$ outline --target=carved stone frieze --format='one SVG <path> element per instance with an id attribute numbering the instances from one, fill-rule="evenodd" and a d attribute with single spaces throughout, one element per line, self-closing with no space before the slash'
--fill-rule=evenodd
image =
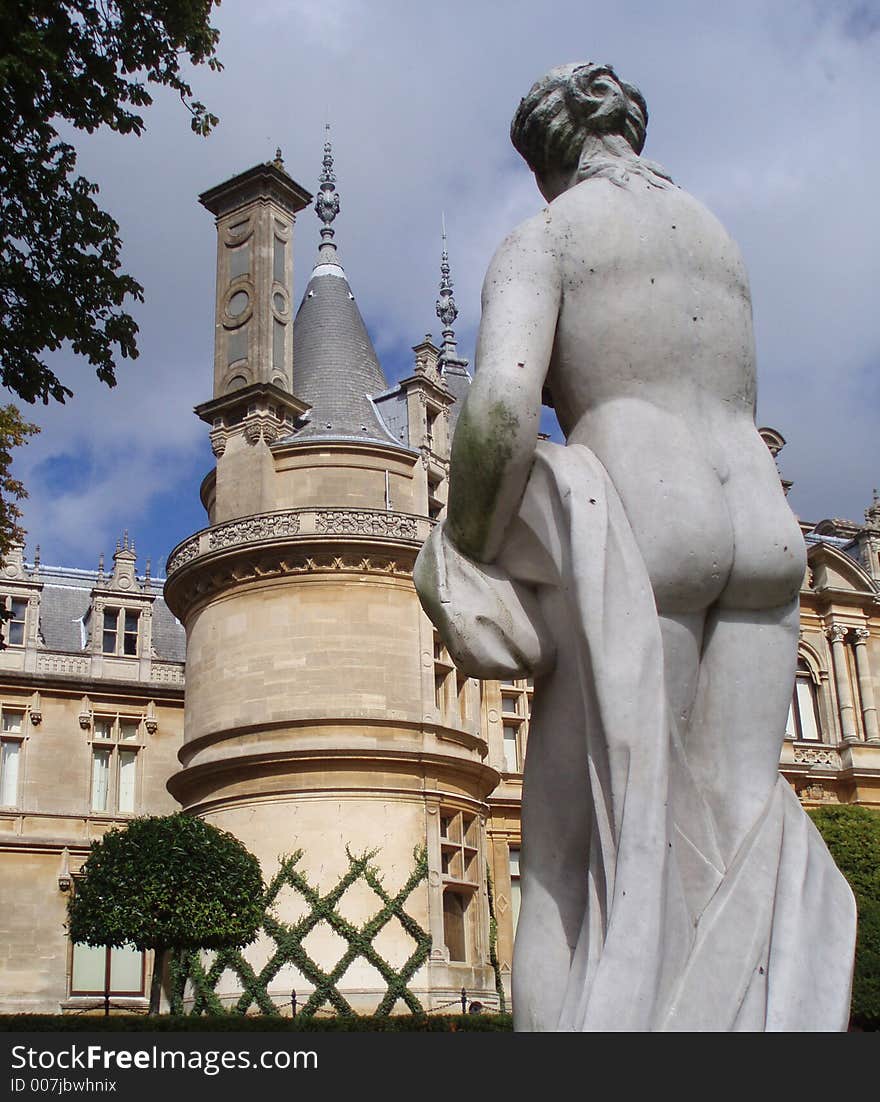
<path id="1" fill-rule="evenodd" d="M 184 685 L 185 678 L 182 666 L 175 664 L 168 664 L 153 662 L 151 665 L 150 676 L 150 680 L 156 682 Z"/>
<path id="2" fill-rule="evenodd" d="M 300 530 L 300 517 L 295 511 L 254 516 L 221 525 L 209 532 L 209 549 L 214 550 L 265 539 L 283 537 L 297 534 Z"/>
<path id="3" fill-rule="evenodd" d="M 88 676 L 90 669 L 90 658 L 68 655 L 40 655 L 37 660 L 37 673 L 58 674 L 76 676 Z"/>
<path id="4" fill-rule="evenodd" d="M 839 752 L 831 747 L 814 747 L 794 746 L 794 762 L 813 765 L 821 765 L 838 770 L 842 767 Z"/>
<path id="5" fill-rule="evenodd" d="M 356 551 L 321 554 L 280 547 L 258 550 L 251 555 L 217 563 L 213 569 L 203 571 L 171 588 L 169 602 L 178 617 L 185 615 L 184 610 L 196 602 L 239 584 L 276 577 L 315 574 L 369 574 L 392 578 L 411 578 L 415 550 L 404 555 L 405 562 L 380 553 L 366 556 Z"/>
<path id="6" fill-rule="evenodd" d="M 402 514 L 347 510 L 324 510 L 317 512 L 315 520 L 316 532 L 320 534 L 359 534 L 412 539 L 417 538 L 416 518 Z"/>
<path id="7" fill-rule="evenodd" d="M 182 543 L 169 559 L 166 565 L 166 571 L 168 576 L 190 561 L 198 556 L 199 552 L 199 541 L 198 537 L 194 537 Z"/>

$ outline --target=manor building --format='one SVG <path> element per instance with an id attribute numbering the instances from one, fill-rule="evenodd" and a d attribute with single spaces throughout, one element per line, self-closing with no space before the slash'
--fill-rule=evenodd
<path id="1" fill-rule="evenodd" d="M 443 338 L 416 343 L 410 373 L 390 385 L 377 358 L 336 244 L 334 223 L 340 206 L 328 142 L 316 204 L 321 240 L 303 299 L 293 312 L 294 224 L 313 198 L 288 175 L 279 156 L 207 191 L 199 198 L 218 226 L 213 393 L 195 412 L 206 423 L 217 464 L 201 485 L 207 525 L 171 551 L 164 581 L 137 572 L 136 550 L 124 536 L 106 573 L 47 567 L 15 548 L 0 569 L 0 592 L 8 613 L 0 673 L 0 1011 L 75 1011 L 97 1006 L 108 989 L 115 1007 L 145 1008 L 151 962 L 134 949 L 93 949 L 69 944 L 64 928 L 66 903 L 91 842 L 132 817 L 184 808 L 237 835 L 259 857 L 267 883 L 275 883 L 270 921 L 240 967 L 197 969 L 181 989 L 184 1007 L 288 1008 L 294 990 L 301 1006 L 321 995 L 321 1009 L 456 1009 L 461 996 L 490 1008 L 509 998 L 510 967 L 519 896 L 520 806 L 532 690 L 530 681 L 478 682 L 458 672 L 419 604 L 412 582 L 414 556 L 445 507 L 452 432 L 471 378 L 454 336 L 456 309 L 444 241 L 438 309 Z M 880 503 L 874 500 L 862 525 L 836 519 L 803 527 L 808 553 L 797 678 L 780 767 L 805 803 L 854 802 L 880 808 L 880 741 L 876 705 L 880 674 Z M 277 929 L 308 930 L 294 956 L 279 955 Z M 294 873 L 283 880 L 281 857 L 298 853 Z M 785 441 L 770 429 L 761 432 L 775 455 Z"/>

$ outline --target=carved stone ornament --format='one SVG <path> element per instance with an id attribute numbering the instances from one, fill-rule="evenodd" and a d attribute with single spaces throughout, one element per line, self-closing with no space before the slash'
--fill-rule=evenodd
<path id="1" fill-rule="evenodd" d="M 316 516 L 316 531 L 321 534 L 359 534 L 410 539 L 416 538 L 417 532 L 415 518 L 402 514 L 352 511 L 346 510 L 328 510 L 318 512 Z"/>
<path id="2" fill-rule="evenodd" d="M 224 454 L 229 433 L 225 426 L 212 428 L 209 433 L 209 437 L 213 454 L 216 458 L 220 458 Z"/>
<path id="3" fill-rule="evenodd" d="M 300 517 L 294 512 L 286 512 L 251 517 L 221 525 L 211 531 L 209 535 L 209 548 L 213 550 L 240 544 L 294 535 L 300 531 Z"/>
<path id="4" fill-rule="evenodd" d="M 81 729 L 86 730 L 90 729 L 92 721 L 92 708 L 91 703 L 88 697 L 84 696 L 82 699 L 80 712 L 78 718 Z"/>
<path id="5" fill-rule="evenodd" d="M 825 766 L 837 770 L 841 768 L 841 759 L 838 751 L 829 747 L 813 747 L 795 746 L 793 750 L 795 763 Z"/>
<path id="6" fill-rule="evenodd" d="M 199 542 L 198 537 L 194 537 L 181 544 L 179 548 L 175 551 L 169 559 L 166 565 L 166 571 L 168 576 L 198 556 L 199 552 Z"/>
<path id="7" fill-rule="evenodd" d="M 833 643 L 842 642 L 850 629 L 847 626 L 839 624 L 833 624 L 825 630 L 827 638 Z"/>

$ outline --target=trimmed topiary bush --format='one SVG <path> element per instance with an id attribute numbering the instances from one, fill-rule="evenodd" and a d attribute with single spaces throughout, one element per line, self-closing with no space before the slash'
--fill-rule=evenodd
<path id="1" fill-rule="evenodd" d="M 192 816 L 182 814 L 134 819 L 125 828 L 112 830 L 92 846 L 67 909 L 71 940 L 96 946 L 133 944 L 139 949 L 156 951 L 149 1013 L 158 1014 L 163 961 L 169 950 L 241 947 L 255 940 L 264 913 L 264 888 L 259 862 L 237 838 Z"/>

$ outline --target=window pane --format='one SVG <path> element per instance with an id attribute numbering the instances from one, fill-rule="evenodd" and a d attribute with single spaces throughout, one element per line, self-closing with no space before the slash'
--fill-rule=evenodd
<path id="1" fill-rule="evenodd" d="M 820 737 L 817 720 L 815 697 L 815 688 L 811 678 L 798 676 L 796 680 L 796 693 L 801 725 L 801 737 L 806 740 L 819 741 Z"/>
<path id="2" fill-rule="evenodd" d="M 126 612 L 124 620 L 124 654 L 131 656 L 135 656 L 137 652 L 138 620 L 138 613 Z"/>
<path id="3" fill-rule="evenodd" d="M 105 986 L 106 950 L 105 946 L 90 946 L 82 944 L 74 944 L 73 951 L 73 962 L 71 988 L 72 993 L 96 993 L 103 992 Z"/>
<path id="4" fill-rule="evenodd" d="M 506 771 L 511 772 L 518 772 L 517 738 L 517 726 L 512 724 L 503 724 L 503 740 L 505 767 Z"/>
<path id="5" fill-rule="evenodd" d="M 467 904 L 465 900 L 455 892 L 447 891 L 443 894 L 444 939 L 452 961 L 466 961 L 465 913 Z"/>
<path id="6" fill-rule="evenodd" d="M 93 750 L 93 762 L 91 808 L 95 811 L 106 811 L 108 807 L 110 758 L 111 750 L 98 748 Z"/>
<path id="7" fill-rule="evenodd" d="M 136 763 L 136 752 L 120 750 L 119 755 L 119 790 L 118 811 L 123 812 L 130 812 L 134 811 L 135 793 Z"/>
<path id="8" fill-rule="evenodd" d="M 2 716 L 2 731 L 9 732 L 20 733 L 22 730 L 24 714 L 22 711 L 9 710 L 4 708 Z"/>
<path id="9" fill-rule="evenodd" d="M 97 738 L 112 739 L 113 735 L 113 719 L 109 717 L 96 717 L 94 720 L 94 736 Z"/>
<path id="10" fill-rule="evenodd" d="M 110 969 L 111 991 L 118 993 L 141 993 L 143 988 L 143 954 L 132 945 L 119 948 L 112 948 L 110 958 Z"/>
<path id="11" fill-rule="evenodd" d="M 12 740 L 4 740 L 0 752 L 0 803 L 4 806 L 14 806 L 17 802 L 17 795 L 20 752 L 20 743 Z"/>
<path id="12" fill-rule="evenodd" d="M 788 713 L 786 723 L 785 737 L 794 740 L 798 737 L 794 711 L 794 697 L 792 701 L 789 705 Z"/>
<path id="13" fill-rule="evenodd" d="M 127 741 L 137 739 L 139 731 L 139 721 L 135 719 L 120 719 L 120 736 L 122 740 Z"/>
<path id="14" fill-rule="evenodd" d="M 509 862 L 511 881 L 511 903 L 513 932 L 516 931 L 521 902 L 520 869 L 520 848 L 510 848 L 509 853 Z"/>

